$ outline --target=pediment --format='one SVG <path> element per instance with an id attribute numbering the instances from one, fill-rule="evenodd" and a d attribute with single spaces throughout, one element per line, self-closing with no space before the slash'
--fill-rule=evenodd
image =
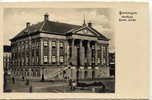
<path id="1" fill-rule="evenodd" d="M 86 28 L 84 28 L 75 32 L 75 35 L 79 35 L 92 36 L 98 36 L 96 34 Z"/>

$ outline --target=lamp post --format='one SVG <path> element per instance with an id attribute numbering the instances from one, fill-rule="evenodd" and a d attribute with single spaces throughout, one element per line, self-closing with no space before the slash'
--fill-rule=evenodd
<path id="1" fill-rule="evenodd" d="M 42 68 L 42 76 L 41 80 L 43 83 L 45 79 L 44 78 L 44 68 Z"/>

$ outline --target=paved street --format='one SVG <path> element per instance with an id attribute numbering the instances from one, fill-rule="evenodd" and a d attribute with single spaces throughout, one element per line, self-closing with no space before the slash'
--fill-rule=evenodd
<path id="1" fill-rule="evenodd" d="M 15 84 L 13 84 L 12 80 L 9 79 L 7 87 L 8 86 L 11 90 L 13 92 L 29 92 L 30 90 L 30 86 L 32 86 L 32 87 L 31 91 L 34 92 L 51 92 L 55 93 L 58 92 L 62 93 L 64 92 L 69 93 L 67 92 L 72 93 L 70 92 L 75 93 L 92 93 L 92 89 L 93 87 L 90 88 L 86 87 L 82 88 L 84 87 L 76 87 L 76 89 L 71 91 L 70 87 L 67 82 L 48 82 L 34 81 L 30 81 L 28 86 L 27 84 L 26 86 L 26 81 L 21 80 L 17 79 L 15 80 Z M 106 91 L 104 92 L 113 92 L 114 90 L 114 80 L 112 79 L 101 79 L 103 80 L 99 80 L 97 81 L 102 81 L 105 85 L 106 83 Z M 89 81 L 87 83 L 91 82 L 90 83 L 93 81 Z M 85 81 L 80 81 L 83 82 Z"/>

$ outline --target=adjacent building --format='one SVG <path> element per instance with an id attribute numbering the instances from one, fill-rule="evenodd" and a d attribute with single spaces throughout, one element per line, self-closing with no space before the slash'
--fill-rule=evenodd
<path id="1" fill-rule="evenodd" d="M 109 62 L 110 72 L 110 76 L 115 76 L 115 53 L 114 52 L 110 52 L 109 55 Z"/>
<path id="2" fill-rule="evenodd" d="M 12 66 L 11 65 L 11 46 L 7 45 L 4 45 L 3 48 L 3 67 L 5 72 L 9 72 Z"/>
<path id="3" fill-rule="evenodd" d="M 26 23 L 26 27 L 19 33 L 13 38 L 9 41 L 11 41 L 12 53 L 12 73 L 14 77 L 22 77 L 36 79 L 40 79 L 42 78 L 50 80 L 63 80 L 69 78 L 74 80 L 77 79 L 81 80 L 88 79 L 93 79 L 98 78 L 109 77 L 110 75 L 108 51 L 109 39 L 100 33 L 95 29 L 93 27 L 92 23 L 86 23 L 84 19 L 84 21 L 83 25 L 74 25 L 65 23 L 57 22 L 50 20 L 49 21 L 49 16 L 50 15 L 46 14 L 44 16 L 44 20 L 36 24 L 32 24 L 32 25 L 28 22 Z"/>

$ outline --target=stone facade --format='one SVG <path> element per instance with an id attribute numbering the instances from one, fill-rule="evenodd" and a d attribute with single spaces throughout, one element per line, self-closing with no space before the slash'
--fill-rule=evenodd
<path id="1" fill-rule="evenodd" d="M 43 78 L 49 80 L 57 80 L 74 79 L 72 80 L 81 79 L 79 80 L 88 79 L 101 78 L 105 77 L 109 77 L 108 46 L 108 40 L 99 38 L 97 37 L 101 37 L 97 31 L 93 29 L 92 28 L 91 24 L 86 25 L 84 22 L 84 25 L 79 27 L 76 29 L 71 29 L 65 34 L 54 33 L 54 32 L 39 31 L 33 35 L 32 33 L 24 31 L 26 32 L 23 34 L 29 34 L 26 36 L 24 36 L 14 39 L 11 40 L 12 52 L 12 73 L 14 77 L 24 78 L 39 79 Z M 49 15 L 45 15 L 44 20 L 45 18 L 44 23 L 49 20 L 45 17 Z M 26 29 L 30 28 L 29 22 L 26 28 Z M 60 30 L 60 26 L 59 29 L 57 30 Z"/>

